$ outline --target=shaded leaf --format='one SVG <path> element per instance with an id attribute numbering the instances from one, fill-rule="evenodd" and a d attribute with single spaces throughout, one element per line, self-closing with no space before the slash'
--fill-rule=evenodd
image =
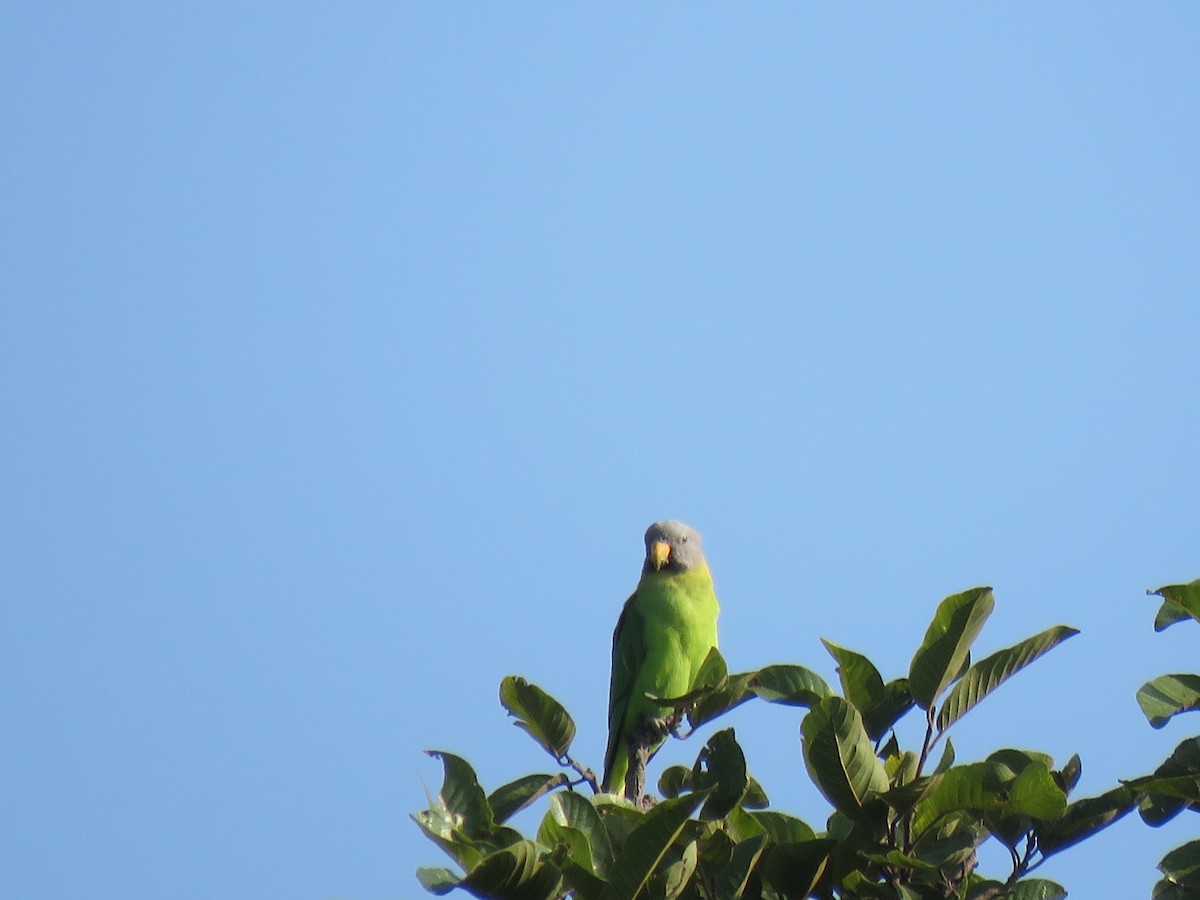
<path id="1" fill-rule="evenodd" d="M 585 840 L 588 854 L 586 861 L 592 872 L 603 878 L 607 878 L 613 864 L 614 854 L 607 830 L 596 809 L 586 797 L 574 792 L 559 792 L 551 798 L 547 815 L 559 825 L 577 831 Z"/>
<path id="2" fill-rule="evenodd" d="M 1191 841 L 1171 851 L 1163 857 L 1158 866 L 1169 883 L 1192 893 L 1200 891 L 1200 841 Z"/>
<path id="3" fill-rule="evenodd" d="M 684 791 L 691 788 L 692 769 L 686 766 L 675 764 L 664 769 L 659 778 L 657 786 L 660 795 L 667 799 L 677 797 Z"/>
<path id="4" fill-rule="evenodd" d="M 937 718 L 937 729 L 943 731 L 967 713 L 985 697 L 1016 673 L 1065 640 L 1079 633 L 1077 629 L 1064 626 L 1055 626 L 1005 649 L 996 652 L 971 666 L 953 688 L 941 706 Z"/>
<path id="5" fill-rule="evenodd" d="M 815 834 L 812 828 L 800 819 L 790 815 L 774 811 L 763 810 L 749 813 L 764 829 L 771 841 L 776 844 L 801 843 L 814 840 Z"/>
<path id="6" fill-rule="evenodd" d="M 1069 795 L 1074 789 L 1078 782 L 1082 772 L 1082 763 L 1078 754 L 1074 754 L 1068 761 L 1061 770 L 1054 773 L 1056 781 L 1065 794 Z"/>
<path id="7" fill-rule="evenodd" d="M 736 844 L 730 860 L 717 874 L 715 882 L 717 900 L 736 900 L 742 896 L 753 870 L 765 848 L 766 836 L 756 836 Z"/>
<path id="8" fill-rule="evenodd" d="M 1167 585 L 1152 591 L 1146 591 L 1150 595 L 1156 595 L 1163 598 L 1163 603 L 1155 619 L 1155 631 L 1161 631 L 1173 624 L 1188 618 L 1200 620 L 1200 578 L 1187 584 Z"/>
<path id="9" fill-rule="evenodd" d="M 696 841 L 692 841 L 684 849 L 677 860 L 668 865 L 660 878 L 662 889 L 661 896 L 664 900 L 673 900 L 682 894 L 692 877 L 698 864 L 698 846 Z"/>
<path id="10" fill-rule="evenodd" d="M 704 820 L 721 819 L 738 805 L 748 786 L 748 778 L 744 754 L 736 740 L 733 729 L 725 729 L 713 735 L 700 752 L 692 771 L 691 780 L 695 790 L 708 792 L 700 816 Z"/>
<path id="11" fill-rule="evenodd" d="M 518 676 L 506 676 L 501 683 L 499 691 L 500 701 L 507 711 L 518 720 L 514 724 L 524 730 L 551 755 L 557 760 L 563 760 L 577 731 L 574 722 L 561 704 L 537 686 Z"/>
<path id="12" fill-rule="evenodd" d="M 767 666 L 751 674 L 748 684 L 749 689 L 760 698 L 773 703 L 810 708 L 823 698 L 831 696 L 833 692 L 821 676 L 802 666 L 780 664 Z"/>
<path id="13" fill-rule="evenodd" d="M 942 755 L 934 769 L 932 774 L 936 775 L 947 771 L 954 763 L 956 756 L 953 744 L 951 740 L 947 738 L 943 750 Z"/>
<path id="14" fill-rule="evenodd" d="M 877 741 L 905 714 L 914 707 L 915 702 L 911 692 L 908 678 L 899 678 L 885 684 L 881 700 L 864 714 L 864 723 L 872 740 Z"/>
<path id="15" fill-rule="evenodd" d="M 837 840 L 822 838 L 796 843 L 779 844 L 770 848 L 766 853 L 760 867 L 764 879 L 786 898 L 800 900 L 809 896 L 825 872 L 831 852 L 837 844 Z"/>
<path id="16" fill-rule="evenodd" d="M 506 900 L 552 900 L 560 893 L 562 874 L 556 867 L 545 862 L 539 855 L 536 845 L 529 841 L 523 841 L 487 855 L 460 881 L 460 886 L 477 897 L 486 898 L 502 897 Z"/>
<path id="17" fill-rule="evenodd" d="M 909 685 L 917 705 L 927 710 L 961 672 L 968 659 L 970 647 L 994 607 L 994 599 L 990 587 L 980 587 L 946 597 L 941 603 L 910 666 Z"/>
<path id="18" fill-rule="evenodd" d="M 1068 804 L 1062 815 L 1054 821 L 1039 823 L 1035 828 L 1040 848 L 1045 857 L 1057 853 L 1099 832 L 1131 811 L 1137 803 L 1137 797 L 1133 790 L 1126 786 L 1121 786 L 1096 797 L 1082 799 Z"/>
<path id="19" fill-rule="evenodd" d="M 1144 784 L 1150 780 L 1169 778 L 1193 776 L 1200 772 L 1200 737 L 1192 737 L 1181 742 L 1167 759 L 1155 769 L 1153 776 L 1136 780 Z M 1152 826 L 1157 827 L 1167 822 L 1189 805 L 1189 801 L 1170 794 L 1160 794 L 1143 788 L 1140 792 L 1139 813 L 1144 822 Z"/>
<path id="20" fill-rule="evenodd" d="M 825 797 L 837 809 L 849 815 L 856 815 L 867 801 L 887 790 L 889 785 L 886 772 L 881 761 L 877 758 L 858 711 L 844 699 L 834 696 L 820 701 L 803 719 L 801 727 L 804 760 L 810 776 Z"/>
<path id="21" fill-rule="evenodd" d="M 722 715 L 752 698 L 754 694 L 750 691 L 748 684 L 754 673 L 739 673 L 726 678 L 713 687 L 703 688 L 688 695 L 692 700 L 687 715 L 691 728 L 697 728 Z"/>
<path id="22" fill-rule="evenodd" d="M 696 793 L 665 801 L 654 807 L 632 831 L 624 842 L 624 848 L 612 869 L 609 888 L 605 895 L 608 900 L 635 900 L 640 896 L 666 854 L 704 798 L 704 794 Z"/>
<path id="23" fill-rule="evenodd" d="M 495 821 L 502 823 L 520 810 L 526 807 L 554 788 L 568 784 L 570 780 L 564 772 L 556 775 L 540 774 L 528 775 L 503 785 L 488 795 L 487 802 L 493 812 Z"/>
<path id="24" fill-rule="evenodd" d="M 1137 692 L 1137 702 L 1153 728 L 1162 728 L 1174 716 L 1181 713 L 1200 709 L 1200 675 L 1192 674 L 1171 674 L 1160 676 L 1143 685 Z"/>
<path id="25" fill-rule="evenodd" d="M 441 751 L 426 751 L 427 755 L 442 761 L 444 772 L 443 784 L 439 793 L 439 797 L 446 811 L 453 820 L 453 828 L 470 838 L 480 838 L 489 834 L 494 824 L 493 814 L 484 792 L 477 779 L 476 773 L 467 761 L 457 755 Z"/>

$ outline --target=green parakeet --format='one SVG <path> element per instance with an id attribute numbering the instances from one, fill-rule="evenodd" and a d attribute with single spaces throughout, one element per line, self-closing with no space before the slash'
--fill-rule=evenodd
<path id="1" fill-rule="evenodd" d="M 710 649 L 717 647 L 717 621 L 719 609 L 711 575 L 701 548 L 701 537 L 695 530 L 677 520 L 652 523 L 645 533 L 646 555 L 639 584 L 625 604 L 614 632 L 608 720 L 609 730 L 602 787 L 607 792 L 623 794 L 629 762 L 629 739 L 642 720 L 662 719 L 669 711 L 647 699 L 647 694 L 664 698 L 681 696 L 693 689 L 697 674 Z M 652 753 L 663 743 L 659 740 Z"/>

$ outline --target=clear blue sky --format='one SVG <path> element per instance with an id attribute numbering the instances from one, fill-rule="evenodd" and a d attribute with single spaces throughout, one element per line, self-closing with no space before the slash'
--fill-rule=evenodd
<path id="1" fill-rule="evenodd" d="M 578 720 L 577 755 L 600 765 L 612 627 L 637 575 L 646 523 L 677 516 L 702 530 L 722 601 L 721 646 L 735 669 L 791 660 L 835 677 L 819 636 L 870 654 L 889 677 L 902 674 L 940 597 L 976 584 L 993 584 L 999 605 L 978 646 L 985 652 L 1061 622 L 1083 631 L 956 726 L 960 759 L 1009 745 L 1084 755 L 1083 795 L 1149 770 L 1197 726 L 1186 718 L 1153 733 L 1133 702 L 1139 684 L 1162 671 L 1198 671 L 1200 631 L 1193 623 L 1154 636 L 1147 588 L 1200 576 L 1196 334 L 1200 333 L 1200 5 L 1168 2 L 859 6 L 769 3 L 730 5 L 59 3 L 9 8 L 0 56 L 0 350 L 3 498 L 0 510 L 0 891 L 4 897 L 401 898 L 421 896 L 412 869 L 443 860 L 407 818 L 441 776 L 422 748 L 452 749 L 475 762 L 488 788 L 551 763 L 506 719 L 495 698 L 501 676 L 520 672 L 561 698 Z M 1161 854 L 1197 832 L 1194 816 L 1153 832 L 1134 817 L 1043 869 L 1081 898 L 1147 896 Z M 801 773 L 796 711 L 763 706 L 731 715 L 755 773 L 779 806 L 820 825 L 827 809 Z M 697 740 L 662 756 L 692 759 Z"/>

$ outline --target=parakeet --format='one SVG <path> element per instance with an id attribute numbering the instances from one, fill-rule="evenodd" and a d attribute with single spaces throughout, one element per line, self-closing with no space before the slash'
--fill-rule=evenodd
<path id="1" fill-rule="evenodd" d="M 606 792 L 623 793 L 629 763 L 628 740 L 642 719 L 661 719 L 670 712 L 646 698 L 647 694 L 665 698 L 682 696 L 692 690 L 700 668 L 711 648 L 717 647 L 717 621 L 719 609 L 709 568 L 702 551 L 700 534 L 679 521 L 662 521 L 653 523 L 645 533 L 646 554 L 640 581 L 624 606 L 614 632 L 608 720 L 609 730 L 602 785 Z M 652 749 L 654 753 L 662 743 L 661 739 Z"/>

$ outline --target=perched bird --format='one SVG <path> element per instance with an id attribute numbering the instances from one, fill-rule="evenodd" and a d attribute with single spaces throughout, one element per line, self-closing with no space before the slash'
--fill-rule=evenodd
<path id="1" fill-rule="evenodd" d="M 647 694 L 662 698 L 680 697 L 693 689 L 700 668 L 711 648 L 717 647 L 717 621 L 719 609 L 709 569 L 702 551 L 700 534 L 679 521 L 662 521 L 652 524 L 645 533 L 646 554 L 640 580 L 632 596 L 626 601 L 614 632 L 608 720 L 609 730 L 602 785 L 606 792 L 623 793 L 629 764 L 629 737 L 647 721 L 661 720 L 670 712 L 647 698 Z M 651 754 L 661 746 L 665 737 L 651 747 Z"/>

